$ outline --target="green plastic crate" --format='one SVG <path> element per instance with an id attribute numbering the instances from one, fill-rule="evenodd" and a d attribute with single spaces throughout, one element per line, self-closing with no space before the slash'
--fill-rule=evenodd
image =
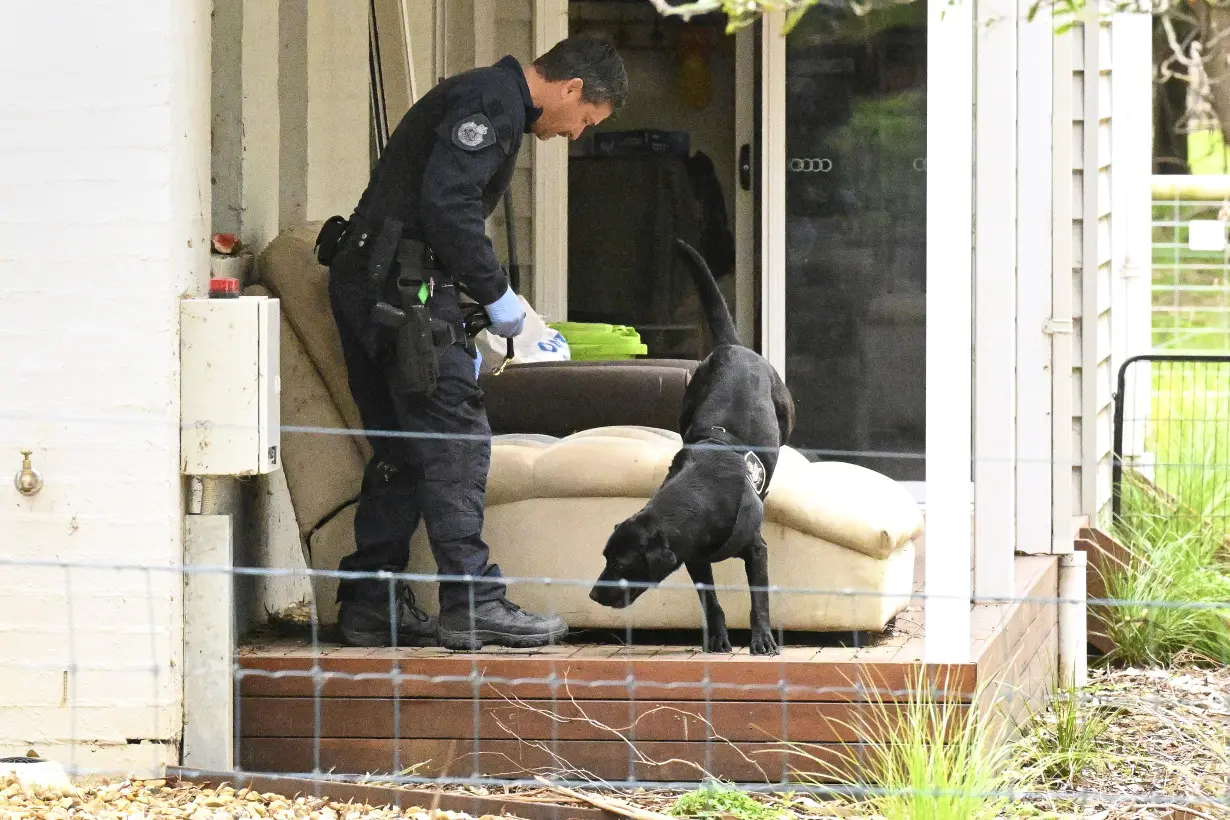
<path id="1" fill-rule="evenodd" d="M 580 361 L 629 359 L 647 354 L 647 346 L 641 343 L 639 333 L 632 327 L 599 323 L 560 322 L 548 325 L 560 333 L 568 343 L 572 360 Z"/>

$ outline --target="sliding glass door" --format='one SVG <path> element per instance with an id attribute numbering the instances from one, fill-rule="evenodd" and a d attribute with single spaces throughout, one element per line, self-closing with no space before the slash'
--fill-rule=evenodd
<path id="1" fill-rule="evenodd" d="M 926 199 L 926 4 L 916 2 L 858 16 L 842 7 L 814 6 L 784 39 L 767 24 L 761 41 L 762 61 L 762 350 L 783 372 L 796 401 L 798 423 L 792 444 L 812 458 L 855 462 L 907 483 L 921 495 L 925 461 Z"/>

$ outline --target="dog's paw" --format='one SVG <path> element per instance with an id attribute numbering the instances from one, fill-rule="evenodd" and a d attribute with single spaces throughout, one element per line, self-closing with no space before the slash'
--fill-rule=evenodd
<path id="1" fill-rule="evenodd" d="M 708 637 L 706 644 L 705 651 L 711 653 L 723 653 L 728 654 L 734 652 L 727 631 L 723 630 L 719 633 L 711 633 Z"/>
<path id="2" fill-rule="evenodd" d="M 771 631 L 765 631 L 761 633 L 753 633 L 749 648 L 750 655 L 775 655 L 780 654 L 780 650 L 775 640 Z"/>

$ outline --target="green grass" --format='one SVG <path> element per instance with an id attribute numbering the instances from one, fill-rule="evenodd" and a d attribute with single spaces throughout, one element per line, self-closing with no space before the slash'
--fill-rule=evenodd
<path id="1" fill-rule="evenodd" d="M 1103 739 L 1119 712 L 1096 707 L 1073 685 L 1062 686 L 1056 675 L 1052 680 L 1047 710 L 1032 715 L 1022 735 L 1015 744 L 1016 762 L 1023 766 L 1029 777 L 1043 787 L 1059 785 L 1071 789 L 1082 773 L 1096 769 L 1105 769 L 1110 765 L 1111 756 L 1106 749 Z"/>
<path id="2" fill-rule="evenodd" d="M 1126 479 L 1123 486 L 1123 514 L 1115 526 L 1117 536 L 1133 555 L 1129 565 L 1106 572 L 1107 598 L 1133 602 L 1108 606 L 1101 617 L 1103 632 L 1117 647 L 1103 659 L 1109 663 L 1170 666 L 1180 659 L 1190 658 L 1209 663 L 1230 664 L 1230 574 L 1223 531 L 1207 526 L 1201 516 L 1176 515 L 1168 502 L 1138 482 Z"/>
<path id="3" fill-rule="evenodd" d="M 1151 421 L 1146 436 L 1146 448 L 1157 456 L 1153 487 L 1124 473 L 1121 518 L 1115 522 L 1115 534 L 1133 555 L 1130 566 L 1111 570 L 1106 577 L 1107 598 L 1140 602 L 1107 608 L 1102 630 L 1118 647 L 1105 660 L 1136 665 L 1172 665 L 1177 659 L 1190 655 L 1207 662 L 1230 663 L 1230 549 L 1227 545 L 1230 517 L 1230 364 L 1199 367 L 1183 364 L 1154 364 Z"/>
<path id="4" fill-rule="evenodd" d="M 1012 804 L 1011 792 L 1022 785 L 1019 767 L 1011 766 L 1011 747 L 1003 742 L 1005 722 L 996 720 L 994 712 L 977 708 L 961 709 L 935 698 L 932 686 L 919 674 L 908 684 L 912 694 L 903 702 L 886 704 L 873 695 L 871 717 L 860 718 L 853 727 L 863 741 L 858 778 L 853 778 L 840 766 L 833 765 L 808 753 L 805 746 L 795 746 L 796 752 L 818 770 L 798 773 L 804 783 L 824 779 L 866 791 L 856 804 L 859 811 L 892 820 L 987 820 L 1003 815 Z"/>
<path id="5" fill-rule="evenodd" d="M 1230 363 L 1179 363 L 1152 363 L 1152 396 L 1149 427 L 1146 432 L 1146 449 L 1156 455 L 1155 482 L 1194 512 L 1209 520 L 1230 515 L 1230 370 Z"/>
<path id="6" fill-rule="evenodd" d="M 1121 517 L 1112 524 L 1117 536 L 1133 554 L 1130 567 L 1113 569 L 1106 578 L 1108 597 L 1143 603 L 1107 608 L 1103 630 L 1119 647 L 1108 662 L 1168 665 L 1188 654 L 1213 662 L 1230 663 L 1230 551 L 1225 540 L 1230 534 L 1230 364 L 1151 363 L 1151 403 L 1144 447 L 1155 459 L 1151 485 L 1125 470 Z M 1227 254 L 1187 251 L 1185 222 L 1195 218 L 1217 218 L 1220 203 L 1154 202 L 1154 221 L 1176 223 L 1154 227 L 1154 283 L 1158 288 L 1202 286 L 1211 290 L 1154 292 L 1155 306 L 1178 300 L 1183 310 L 1154 318 L 1153 337 L 1156 349 L 1200 353 L 1230 353 L 1230 312 L 1216 310 L 1230 305 Z M 1156 248 L 1157 243 L 1170 243 L 1172 247 Z"/>

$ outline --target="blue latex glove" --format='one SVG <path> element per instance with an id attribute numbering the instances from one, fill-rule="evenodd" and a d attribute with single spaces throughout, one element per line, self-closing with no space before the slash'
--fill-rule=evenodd
<path id="1" fill-rule="evenodd" d="M 488 329 L 491 333 L 506 338 L 511 338 L 522 332 L 525 315 L 525 310 L 519 299 L 512 289 L 508 288 L 496 302 L 483 306 L 491 320 L 491 324 Z"/>
<path id="2" fill-rule="evenodd" d="M 482 364 L 483 360 L 481 354 L 475 356 L 475 379 L 477 383 L 479 377 Z"/>

